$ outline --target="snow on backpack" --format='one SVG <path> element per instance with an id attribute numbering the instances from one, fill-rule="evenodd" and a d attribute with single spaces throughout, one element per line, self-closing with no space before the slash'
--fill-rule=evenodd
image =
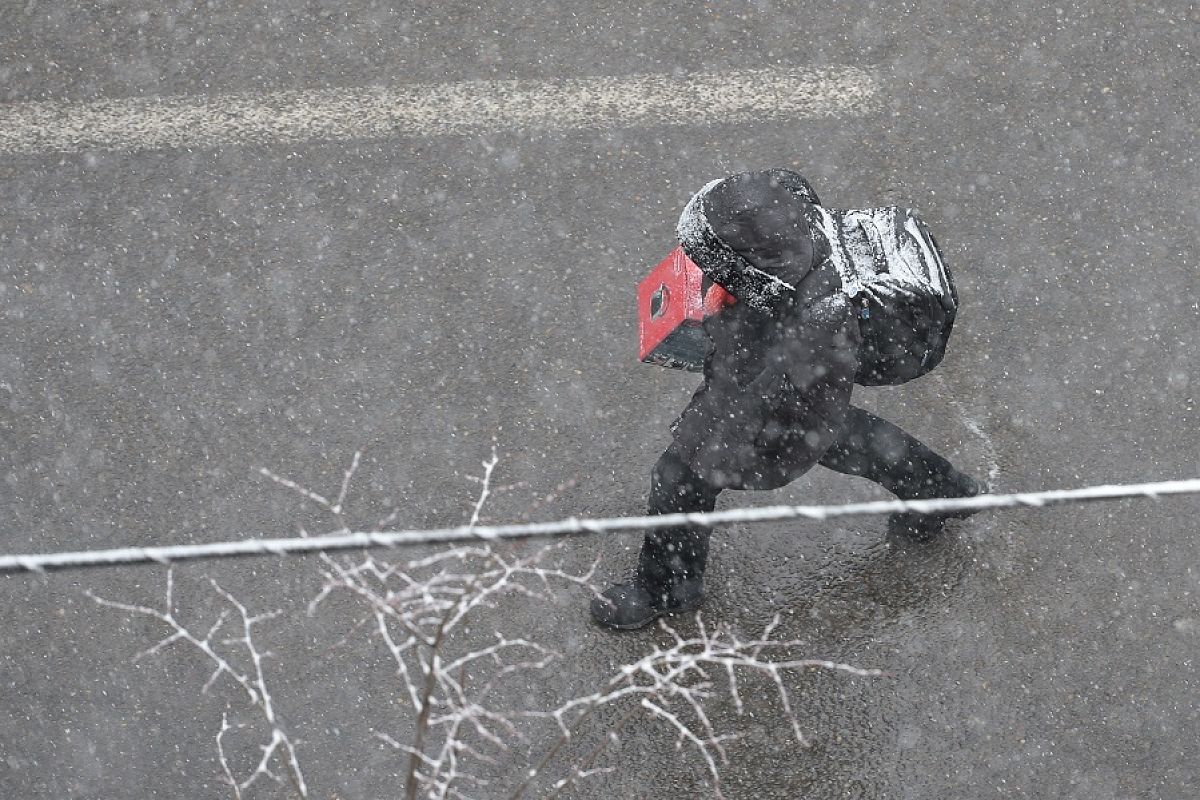
<path id="1" fill-rule="evenodd" d="M 821 230 L 830 245 L 830 260 L 842 279 L 843 291 L 857 303 L 863 340 L 855 382 L 861 385 L 898 385 L 924 374 L 942 361 L 957 309 L 957 294 L 939 248 L 927 226 L 909 209 L 895 207 L 837 210 L 813 205 Z"/>

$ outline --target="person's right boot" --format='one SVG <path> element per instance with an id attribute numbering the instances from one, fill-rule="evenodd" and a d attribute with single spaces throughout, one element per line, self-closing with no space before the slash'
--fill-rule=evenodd
<path id="1" fill-rule="evenodd" d="M 926 542 L 931 541 L 943 533 L 945 524 L 948 520 L 965 518 L 977 513 L 977 509 L 968 509 L 960 511 L 932 514 L 922 514 L 911 512 L 901 512 L 890 514 L 888 521 L 888 536 L 915 542 Z M 942 487 L 942 492 L 938 497 L 951 498 L 974 497 L 983 492 L 985 487 L 978 481 L 965 473 L 957 473 L 954 478 Z"/>
<path id="2" fill-rule="evenodd" d="M 689 611 L 699 607 L 703 600 L 703 579 L 698 577 L 676 581 L 669 588 L 651 587 L 637 574 L 629 581 L 616 584 L 591 601 L 590 613 L 598 624 L 615 630 L 629 630 L 641 628 L 661 616 Z"/>

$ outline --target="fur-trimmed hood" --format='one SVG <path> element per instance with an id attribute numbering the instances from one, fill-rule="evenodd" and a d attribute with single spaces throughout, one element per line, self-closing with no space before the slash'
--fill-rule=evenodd
<path id="1" fill-rule="evenodd" d="M 709 182 L 687 202 L 676 229 L 683 251 L 713 280 L 744 303 L 767 311 L 793 298 L 800 281 L 828 254 L 828 242 L 822 230 L 817 194 L 800 174 L 787 170 L 778 169 L 737 174 Z"/>

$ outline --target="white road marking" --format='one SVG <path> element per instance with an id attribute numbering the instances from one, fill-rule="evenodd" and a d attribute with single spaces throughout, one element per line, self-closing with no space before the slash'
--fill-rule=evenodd
<path id="1" fill-rule="evenodd" d="M 310 141 L 492 132 L 513 129 L 557 130 L 743 123 L 754 120 L 793 119 L 862 113 L 876 109 L 879 80 L 869 71 L 855 67 L 766 69 L 678 76 L 648 75 L 571 79 L 549 82 L 506 80 L 347 89 L 106 100 L 85 103 L 35 102 L 0 105 L 0 154 L 208 148 L 224 145 L 296 143 Z"/>

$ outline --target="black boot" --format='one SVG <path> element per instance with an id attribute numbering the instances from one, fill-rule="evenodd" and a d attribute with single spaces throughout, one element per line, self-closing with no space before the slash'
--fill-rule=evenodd
<path id="1" fill-rule="evenodd" d="M 910 512 L 900 512 L 890 515 L 888 521 L 888 535 L 898 539 L 916 542 L 927 542 L 933 540 L 943 532 L 946 521 L 953 519 L 962 519 L 978 512 L 974 508 L 959 511 L 935 514 L 922 514 Z M 982 493 L 984 487 L 975 479 L 965 474 L 956 472 L 954 480 L 946 485 L 942 497 L 953 498 L 973 497 Z"/>
<path id="2" fill-rule="evenodd" d="M 677 581 L 668 589 L 651 589 L 645 585 L 645 581 L 636 575 L 632 580 L 614 585 L 591 602 L 590 610 L 592 616 L 600 625 L 617 630 L 628 630 L 641 628 L 660 616 L 693 610 L 703 602 L 703 578 L 693 578 Z"/>
<path id="3" fill-rule="evenodd" d="M 622 630 L 641 628 L 661 615 L 683 612 L 697 608 L 703 600 L 703 577 L 708 555 L 709 530 L 700 525 L 651 530 L 644 538 L 635 575 L 630 581 L 616 584 L 592 601 L 590 608 L 593 618 L 602 626 Z M 662 455 L 652 471 L 648 510 L 649 515 L 713 511 L 720 489 L 710 485 L 679 458 L 672 446 Z"/>

